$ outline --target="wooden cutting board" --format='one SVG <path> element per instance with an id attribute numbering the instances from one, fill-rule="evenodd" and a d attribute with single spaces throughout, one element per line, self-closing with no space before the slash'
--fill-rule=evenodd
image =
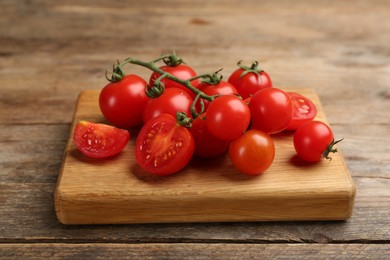
<path id="1" fill-rule="evenodd" d="M 87 90 L 80 94 L 75 111 L 68 142 L 65 149 L 63 163 L 55 192 L 55 206 L 58 219 L 62 224 L 103 224 L 189 222 L 223 222 L 256 221 L 329 220 L 345 220 L 351 216 L 355 194 L 355 187 L 344 161 L 341 153 L 334 153 L 332 161 L 324 160 L 317 164 L 305 163 L 296 156 L 292 141 L 293 133 L 284 133 L 273 135 L 276 151 L 274 164 L 260 176 L 252 177 L 241 174 L 234 169 L 227 155 L 208 160 L 195 158 L 182 172 L 166 177 L 158 177 L 145 172 L 136 164 L 134 157 L 134 144 L 137 131 L 131 131 L 131 141 L 123 151 L 115 157 L 107 159 L 94 159 L 86 157 L 77 150 L 72 140 L 74 125 L 80 120 L 106 123 L 99 109 L 98 102 L 99 90 Z M 317 106 L 318 111 L 317 120 L 326 121 L 325 116 L 318 97 L 312 89 L 288 89 L 302 94 L 310 98 Z"/>

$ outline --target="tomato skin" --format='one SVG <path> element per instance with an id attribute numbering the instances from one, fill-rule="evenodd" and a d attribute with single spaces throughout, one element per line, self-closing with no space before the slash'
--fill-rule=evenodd
<path id="1" fill-rule="evenodd" d="M 244 101 L 233 95 L 224 95 L 217 98 L 211 102 L 206 113 L 206 123 L 207 127 L 211 134 L 215 136 L 220 139 L 229 141 L 233 140 L 237 138 L 243 134 L 247 128 L 250 122 L 250 111 L 247 105 Z"/>
<path id="2" fill-rule="evenodd" d="M 77 148 L 84 154 L 90 157 L 95 158 L 104 158 L 113 156 L 117 154 L 122 151 L 127 144 L 130 138 L 130 133 L 126 130 L 120 129 L 109 125 L 97 123 L 93 123 L 85 121 L 80 121 L 75 127 L 73 135 L 74 142 Z"/>
<path id="3" fill-rule="evenodd" d="M 286 130 L 295 130 L 301 125 L 306 122 L 310 121 L 314 119 L 317 113 L 317 110 L 315 105 L 311 100 L 304 96 L 298 93 L 292 92 L 287 92 L 291 99 L 293 104 L 293 114 L 292 119 L 289 124 L 286 128 Z"/>
<path id="4" fill-rule="evenodd" d="M 162 114 L 157 117 L 153 118 L 144 125 L 136 139 L 136 161 L 143 170 L 152 174 L 164 176 L 173 174 L 179 171 L 185 167 L 191 159 L 194 152 L 194 140 L 188 129 L 177 124 L 175 117 L 168 114 Z"/>
<path id="5" fill-rule="evenodd" d="M 334 140 L 334 136 L 332 130 L 325 123 L 318 121 L 310 121 L 303 124 L 298 128 L 293 137 L 294 147 L 297 153 L 300 158 L 306 161 L 313 162 L 318 162 L 323 158 L 323 154 L 332 142 Z"/>
<path id="6" fill-rule="evenodd" d="M 274 159 L 275 153 L 275 149 L 274 144 L 271 137 L 267 134 L 261 131 L 252 129 L 248 131 L 243 135 L 237 139 L 231 142 L 229 148 L 229 157 L 236 169 L 245 174 L 252 175 L 258 175 L 262 173 L 271 166 Z"/>
<path id="7" fill-rule="evenodd" d="M 280 132 L 285 129 L 291 120 L 293 111 L 292 102 L 290 97 L 283 91 L 277 88 L 266 88 L 257 92 L 252 96 L 250 101 L 249 106 L 251 112 L 252 120 L 252 127 L 266 133 L 271 134 Z"/>
<path id="8" fill-rule="evenodd" d="M 144 92 L 147 85 L 146 81 L 136 75 L 126 75 L 120 82 L 112 82 L 106 85 L 101 91 L 99 97 L 99 106 L 102 113 L 107 120 L 116 127 L 128 129 L 136 126 L 142 123 L 142 114 L 145 106 L 149 99 Z"/>
<path id="9" fill-rule="evenodd" d="M 190 129 L 191 134 L 194 138 L 195 144 L 195 155 L 206 158 L 214 157 L 219 155 L 227 151 L 229 145 L 229 141 L 222 140 L 218 138 L 211 134 L 207 127 L 205 117 L 205 113 L 195 119 L 192 123 L 192 127 Z"/>
<path id="10" fill-rule="evenodd" d="M 258 91 L 265 88 L 272 87 L 272 82 L 270 76 L 264 71 L 259 71 L 257 75 L 255 72 L 250 72 L 246 74 L 242 77 L 241 76 L 246 70 L 239 68 L 232 73 L 228 79 L 228 82 L 232 84 L 237 90 L 244 100 L 245 99 L 253 95 Z"/>
<path id="11" fill-rule="evenodd" d="M 201 82 L 198 86 L 198 89 L 203 92 L 207 95 L 212 96 L 219 95 L 238 94 L 238 92 L 235 87 L 231 84 L 225 81 L 221 80 L 218 84 L 210 84 L 205 82 Z M 204 101 L 204 105 L 205 111 L 206 111 L 210 102 L 206 100 L 202 100 Z"/>
<path id="12" fill-rule="evenodd" d="M 176 88 L 169 88 L 165 89 L 162 95 L 156 98 L 150 98 L 145 107 L 143 113 L 143 122 L 146 123 L 151 119 L 156 117 L 162 114 L 169 114 L 175 117 L 177 112 L 185 112 L 189 117 L 190 113 L 190 108 L 192 104 L 193 100 L 186 92 L 180 89 Z"/>
<path id="13" fill-rule="evenodd" d="M 171 74 L 176 77 L 183 80 L 187 80 L 196 76 L 197 75 L 195 71 L 189 66 L 184 64 L 180 64 L 176 66 L 161 66 L 160 69 Z M 195 97 L 195 94 L 190 90 L 184 86 L 176 82 L 166 78 L 164 78 L 160 81 L 164 84 L 165 88 L 178 88 L 186 92 L 193 98 Z M 156 72 L 153 72 L 150 77 L 149 81 L 149 85 L 152 87 L 156 79 L 157 79 L 162 75 Z M 199 79 L 194 79 L 196 80 L 191 81 L 191 85 L 196 88 L 199 83 Z"/>

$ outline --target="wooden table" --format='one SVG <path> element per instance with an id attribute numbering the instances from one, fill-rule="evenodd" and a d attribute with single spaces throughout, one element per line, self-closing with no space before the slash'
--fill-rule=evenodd
<path id="1" fill-rule="evenodd" d="M 0 244 L 0 256 L 14 258 L 31 257 L 74 258 L 179 258 L 239 259 L 268 258 L 359 258 L 388 259 L 390 254 L 390 43 L 390 1 L 255 1 L 116 1 L 17 1 L 0 1 Z M 171 224 L 66 226 L 57 221 L 54 209 L 53 196 L 77 96 L 83 89 L 101 89 L 106 83 L 104 72 L 115 61 L 129 56 L 147 60 L 174 49 L 200 73 L 214 71 L 222 67 L 225 78 L 236 68 L 236 62 L 241 59 L 248 62 L 259 60 L 263 68 L 270 73 L 275 86 L 311 87 L 319 94 L 327 117 L 337 136 L 345 139 L 340 146 L 357 189 L 353 215 L 349 220 L 341 222 L 298 222 Z M 135 66 L 130 72 L 148 79 L 149 71 Z"/>

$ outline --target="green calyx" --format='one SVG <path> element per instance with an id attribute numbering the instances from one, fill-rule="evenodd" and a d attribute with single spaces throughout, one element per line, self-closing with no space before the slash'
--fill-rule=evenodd
<path id="1" fill-rule="evenodd" d="M 113 64 L 113 68 L 111 72 L 107 70 L 106 71 L 105 76 L 107 80 L 113 83 L 121 81 L 126 74 L 125 73 L 123 69 L 124 63 L 119 63 L 121 62 L 117 61 L 117 64 Z M 109 73 L 111 73 L 111 77 L 108 76 Z"/>
<path id="2" fill-rule="evenodd" d="M 177 112 L 176 114 L 176 118 L 177 122 L 179 125 L 187 128 L 191 128 L 192 126 L 192 121 L 194 121 L 185 114 L 187 113 L 181 112 Z"/>
<path id="3" fill-rule="evenodd" d="M 220 83 L 223 77 L 219 72 L 221 72 L 223 68 L 222 68 L 217 71 L 213 73 L 209 74 L 205 74 L 201 76 L 201 82 L 206 83 L 212 85 L 216 85 Z"/>
<path id="4" fill-rule="evenodd" d="M 184 63 L 183 59 L 178 56 L 177 56 L 175 51 L 173 51 L 172 54 L 167 55 L 163 56 L 162 57 L 163 62 L 168 66 L 173 67 L 175 67 L 183 63 Z"/>
<path id="5" fill-rule="evenodd" d="M 323 158 L 327 159 L 332 160 L 332 157 L 329 156 L 330 153 L 335 153 L 337 152 L 337 148 L 334 148 L 335 145 L 343 140 L 343 138 L 341 139 L 336 141 L 333 139 L 332 141 L 326 149 L 322 154 Z"/>
<path id="6" fill-rule="evenodd" d="M 260 76 L 259 72 L 263 72 L 263 70 L 259 69 L 258 66 L 259 65 L 258 61 L 254 61 L 251 65 L 250 67 L 242 65 L 241 66 L 242 60 L 240 60 L 237 64 L 237 66 L 241 68 L 243 71 L 240 76 L 240 78 L 244 77 L 246 74 L 250 73 L 254 73 L 259 76 Z"/>

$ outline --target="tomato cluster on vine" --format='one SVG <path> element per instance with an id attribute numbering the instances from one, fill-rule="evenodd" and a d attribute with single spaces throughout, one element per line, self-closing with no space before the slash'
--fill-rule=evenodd
<path id="1" fill-rule="evenodd" d="M 259 68 L 258 62 L 254 62 L 249 66 L 245 66 L 238 62 L 238 67 L 225 82 L 219 71 L 198 75 L 193 68 L 184 63 L 176 54 L 172 53 L 147 62 L 129 58 L 113 66 L 110 77 L 106 74 L 109 83 L 101 90 L 99 97 L 99 106 L 103 115 L 112 126 L 83 121 L 77 124 L 74 133 L 74 140 L 77 147 L 86 155 L 97 158 L 112 156 L 120 152 L 126 145 L 130 137 L 128 129 L 142 126 L 135 143 L 135 158 L 140 167 L 147 172 L 158 175 L 168 175 L 179 172 L 186 166 L 193 156 L 211 158 L 227 152 L 233 165 L 239 172 L 250 175 L 259 175 L 270 167 L 274 159 L 276 149 L 271 135 L 286 130 L 297 130 L 294 136 L 294 146 L 301 159 L 309 161 L 320 161 L 322 157 L 329 158 L 328 153 L 337 151 L 333 146 L 340 141 L 335 142 L 330 128 L 322 122 L 314 121 L 317 111 L 313 101 L 297 93 L 287 92 L 273 86 L 269 74 Z M 153 71 L 148 81 L 136 75 L 125 73 L 123 67 L 127 64 L 133 64 L 145 67 Z M 165 64 L 161 66 L 157 65 L 162 60 Z"/>

